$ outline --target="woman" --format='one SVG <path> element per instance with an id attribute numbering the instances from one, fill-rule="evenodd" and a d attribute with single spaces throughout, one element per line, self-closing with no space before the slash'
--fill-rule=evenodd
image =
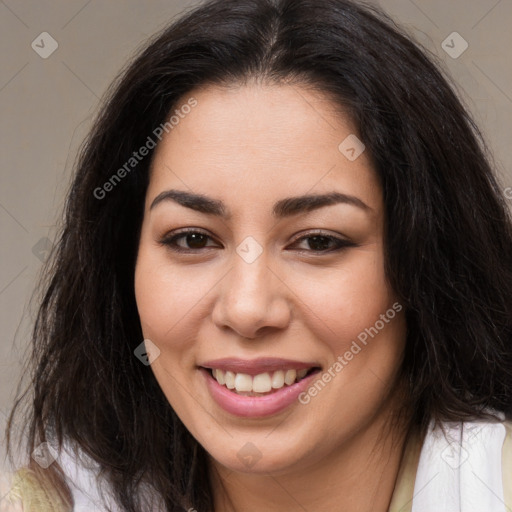
<path id="1" fill-rule="evenodd" d="M 474 123 L 429 58 L 379 11 L 347 0 L 231 0 L 207 2 L 160 33 L 117 80 L 81 153 L 35 329 L 33 397 L 29 418 L 29 466 L 16 474 L 13 492 L 28 510 L 36 486 L 50 510 L 332 511 L 504 511 L 511 507 L 512 321 L 512 223 Z"/>

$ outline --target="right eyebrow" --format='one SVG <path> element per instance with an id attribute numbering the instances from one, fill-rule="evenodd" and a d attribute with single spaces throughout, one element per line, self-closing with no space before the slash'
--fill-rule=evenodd
<path id="1" fill-rule="evenodd" d="M 161 193 L 153 200 L 149 209 L 151 210 L 159 204 L 165 201 L 173 201 L 185 207 L 210 215 L 220 216 L 224 218 L 229 218 L 230 216 L 227 212 L 223 202 L 200 194 L 192 193 L 173 189 L 171 190 L 167 190 Z"/>

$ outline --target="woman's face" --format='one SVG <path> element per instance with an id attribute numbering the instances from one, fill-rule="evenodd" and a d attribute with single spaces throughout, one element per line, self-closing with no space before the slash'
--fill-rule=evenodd
<path id="1" fill-rule="evenodd" d="M 368 156 L 358 142 L 349 119 L 341 116 L 327 98 L 303 87 L 250 85 L 229 89 L 210 87 L 195 91 L 181 103 L 195 98 L 194 108 L 181 109 L 180 119 L 159 143 L 153 159 L 135 275 L 135 293 L 144 335 L 160 352 L 150 366 L 167 399 L 190 432 L 219 464 L 235 471 L 269 473 L 305 469 L 346 448 L 391 414 L 397 373 L 405 341 L 405 323 L 402 308 L 385 278 L 383 238 L 384 217 L 382 192 Z"/>

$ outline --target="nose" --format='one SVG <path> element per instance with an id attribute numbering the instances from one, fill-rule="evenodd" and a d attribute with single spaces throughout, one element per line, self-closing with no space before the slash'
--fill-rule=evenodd
<path id="1" fill-rule="evenodd" d="M 290 322 L 291 314 L 291 303 L 289 297 L 289 290 L 283 281 L 273 270 L 268 267 L 266 259 L 262 256 L 252 263 L 248 263 L 234 253 L 234 262 L 233 266 L 224 279 L 219 283 L 218 294 L 212 313 L 213 323 L 223 330 L 230 330 L 245 338 L 253 339 L 286 328 Z"/>

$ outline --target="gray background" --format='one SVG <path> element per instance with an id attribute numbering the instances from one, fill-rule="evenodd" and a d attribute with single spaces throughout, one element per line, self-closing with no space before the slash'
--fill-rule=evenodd
<path id="1" fill-rule="evenodd" d="M 34 309 L 29 307 L 29 300 L 49 244 L 53 240 L 78 147 L 88 130 L 102 94 L 127 59 L 149 36 L 196 2 L 181 0 L 69 0 L 65 2 L 37 0 L 0 0 L 0 37 L 3 45 L 0 54 L 0 160 L 0 227 L 1 231 L 0 302 L 0 428 L 4 424 L 26 356 Z M 480 126 L 495 157 L 497 170 L 504 190 L 512 185 L 512 153 L 510 145 L 512 118 L 512 68 L 510 54 L 512 47 L 512 0 L 380 0 L 379 4 L 423 44 L 438 55 L 446 72 L 451 75 L 461 96 Z M 39 42 L 41 32 L 48 32 L 58 43 L 58 49 L 45 60 L 31 47 L 33 41 Z M 470 46 L 455 59 L 442 48 L 443 41 L 454 32 L 458 32 Z M 463 40 L 448 38 L 447 42 L 457 54 L 462 48 Z M 50 47 L 46 39 L 45 52 Z"/>

